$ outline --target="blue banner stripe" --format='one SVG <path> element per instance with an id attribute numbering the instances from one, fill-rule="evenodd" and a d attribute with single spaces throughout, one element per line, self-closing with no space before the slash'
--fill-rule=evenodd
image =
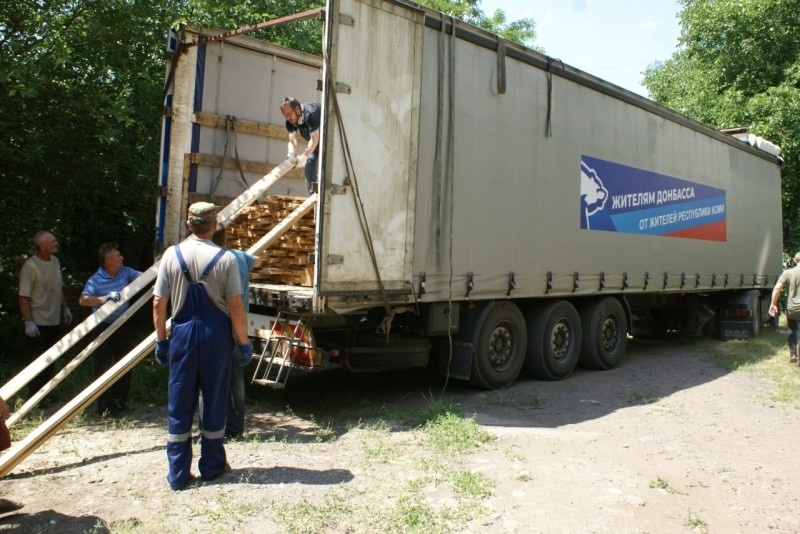
<path id="1" fill-rule="evenodd" d="M 628 212 L 610 216 L 618 232 L 652 235 L 662 235 L 703 225 L 726 220 L 726 205 L 725 196 L 720 197 L 676 204 L 632 212 Z"/>

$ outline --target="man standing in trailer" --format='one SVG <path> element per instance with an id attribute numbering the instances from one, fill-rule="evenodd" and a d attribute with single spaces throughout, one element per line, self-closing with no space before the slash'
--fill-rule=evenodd
<path id="1" fill-rule="evenodd" d="M 297 161 L 298 157 L 307 157 L 304 170 L 309 195 L 317 191 L 317 160 L 319 152 L 319 142 L 321 119 L 321 105 L 316 102 L 301 103 L 295 98 L 288 97 L 283 99 L 280 105 L 281 112 L 286 120 L 286 127 L 289 134 L 288 152 L 287 156 L 293 163 Z M 301 154 L 297 136 L 298 132 L 307 143 Z"/>

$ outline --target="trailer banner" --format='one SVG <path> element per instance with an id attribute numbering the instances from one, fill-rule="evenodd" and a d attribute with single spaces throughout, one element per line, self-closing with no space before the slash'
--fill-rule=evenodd
<path id="1" fill-rule="evenodd" d="M 582 155 L 580 165 L 581 194 L 581 229 L 685 238 L 723 242 L 727 240 L 726 223 L 726 191 L 721 189 L 596 158 Z"/>

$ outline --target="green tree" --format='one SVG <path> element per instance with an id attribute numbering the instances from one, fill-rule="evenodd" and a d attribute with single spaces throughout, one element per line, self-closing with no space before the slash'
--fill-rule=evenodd
<path id="1" fill-rule="evenodd" d="M 779 145 L 786 164 L 783 172 L 782 191 L 783 213 L 797 233 L 783 244 L 793 254 L 800 245 L 800 93 L 800 8 L 800 0 L 681 0 L 681 32 L 678 49 L 668 61 L 654 65 L 646 70 L 644 84 L 654 100 L 717 128 L 747 126 L 750 131 Z"/>
<path id="2" fill-rule="evenodd" d="M 8 0 L 0 3 L 0 211 L 4 225 L 4 239 L 0 241 L 0 338 L 5 339 L 1 353 L 20 354 L 21 336 L 16 294 L 18 269 L 31 251 L 30 238 L 39 229 L 51 230 L 61 242 L 59 257 L 66 268 L 68 284 L 79 285 L 97 266 L 95 251 L 103 241 L 118 241 L 129 264 L 143 269 L 151 264 L 163 89 L 166 36 L 169 28 L 184 22 L 228 30 L 323 5 L 323 0 L 265 0 L 253 2 L 201 0 L 146 0 L 54 0 L 47 2 Z M 320 53 L 321 22 L 311 20 L 271 30 L 269 37 L 272 41 L 303 50 Z"/>

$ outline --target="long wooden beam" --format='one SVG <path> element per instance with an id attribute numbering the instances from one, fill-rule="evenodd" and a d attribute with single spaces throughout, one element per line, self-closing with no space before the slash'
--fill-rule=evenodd
<path id="1" fill-rule="evenodd" d="M 0 456 L 0 477 L 4 477 L 17 465 L 101 395 L 123 375 L 128 372 L 153 350 L 156 338 L 154 331 L 138 345 L 81 393 L 23 439 Z M 0 396 L 6 399 L 12 396 L 32 378 L 39 373 L 116 309 L 117 303 L 107 302 L 76 328 L 0 389 Z M 217 217 L 218 222 L 227 226 L 239 215 L 244 208 L 250 205 L 266 192 L 274 183 L 296 165 L 287 159 L 220 211 Z M 120 292 L 122 298 L 127 299 L 149 284 L 153 282 L 156 276 L 159 262 L 157 262 Z M 167 323 L 167 329 L 171 329 L 171 318 Z M 313 195 L 306 202 L 311 200 L 317 197 Z"/>
<path id="2" fill-rule="evenodd" d="M 108 317 L 119 307 L 119 303 L 109 301 L 93 313 L 8 382 L 0 390 L 0 398 L 9 399 L 67 351 Z M 134 295 L 154 282 L 158 268 L 158 260 L 153 265 L 134 280 L 120 292 L 120 303 L 127 301 Z"/>
<path id="3" fill-rule="evenodd" d="M 154 331 L 123 358 L 42 424 L 0 456 L 0 478 L 5 476 L 66 424 L 93 402 L 126 373 L 135 367 L 155 346 L 156 339 Z M 108 316 L 119 304 L 112 302 L 107 302 L 57 343 L 43 354 L 0 389 L 0 396 L 8 399 Z M 254 202 L 295 165 L 287 159 L 273 169 L 219 212 L 216 220 L 227 226 L 248 206 Z M 119 293 L 123 299 L 127 299 L 155 280 L 159 264 L 157 260 L 153 265 Z M 152 293 L 151 288 L 141 302 L 147 301 Z M 172 319 L 167 321 L 167 329 L 171 329 Z"/>
<path id="4" fill-rule="evenodd" d="M 244 208 L 249 206 L 266 193 L 268 189 L 282 177 L 294 168 L 295 164 L 286 159 L 264 176 L 252 186 L 219 212 L 217 219 L 219 223 L 228 226 L 241 212 Z"/>
<path id="5" fill-rule="evenodd" d="M 105 330 L 92 341 L 45 385 L 25 402 L 7 421 L 7 426 L 12 427 L 16 422 L 30 411 L 33 407 L 62 381 L 82 362 L 90 355 L 123 324 L 141 308 L 144 304 L 150 300 L 153 294 L 153 287 L 151 287 L 138 299 Z"/>
<path id="6" fill-rule="evenodd" d="M 245 119 L 235 118 L 235 125 L 236 133 L 248 134 L 272 138 L 288 142 L 289 139 L 288 132 L 284 126 L 279 126 L 267 123 L 258 122 Z M 227 129 L 227 117 L 219 114 L 198 111 L 193 114 L 192 118 L 194 123 L 200 125 L 220 129 Z"/>
<path id="7" fill-rule="evenodd" d="M 67 351 L 108 317 L 118 308 L 119 304 L 110 300 L 97 310 L 46 351 L 19 373 L 0 388 L 0 398 L 9 399 Z M 276 181 L 296 166 L 287 159 L 274 168 L 259 181 L 245 191 L 218 214 L 218 221 L 226 226 L 236 218 L 244 208 L 250 205 L 266 192 Z M 134 295 L 154 282 L 157 274 L 159 260 L 134 280 L 120 292 L 121 298 L 120 302 L 127 301 Z"/>
<path id="8" fill-rule="evenodd" d="M 46 421 L 26 436 L 23 440 L 16 443 L 0 456 L 0 477 L 4 477 L 23 460 L 33 452 L 60 429 L 101 395 L 120 377 L 131 370 L 147 355 L 153 350 L 156 340 L 154 331 L 141 342 L 122 359 L 113 366 L 82 392 L 59 410 Z M 168 321 L 168 329 L 172 321 Z"/>
<path id="9" fill-rule="evenodd" d="M 201 153 L 192 153 L 187 155 L 190 164 L 205 166 L 214 168 L 218 168 L 223 161 L 222 157 L 214 155 Z M 276 166 L 269 163 L 247 160 L 240 160 L 241 167 L 244 172 L 258 173 L 265 175 L 271 172 Z M 304 179 L 304 175 L 302 171 L 302 167 L 298 166 L 288 172 L 283 176 L 300 179 Z M 235 160 L 228 158 L 224 161 L 224 168 L 230 170 L 237 170 L 238 168 Z"/>

